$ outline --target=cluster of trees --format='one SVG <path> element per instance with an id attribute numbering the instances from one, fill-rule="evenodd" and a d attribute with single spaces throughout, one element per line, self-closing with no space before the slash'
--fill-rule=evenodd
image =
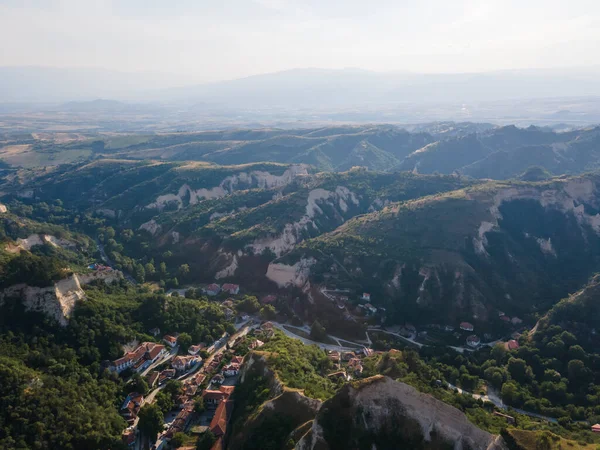
<path id="1" fill-rule="evenodd" d="M 107 372 L 92 370 L 81 362 L 77 351 L 69 340 L 69 332 L 58 328 L 42 316 L 34 313 L 25 313 L 19 302 L 4 307 L 0 316 L 0 448 L 58 448 L 72 450 L 98 448 L 121 449 L 120 433 L 126 425 L 118 413 L 117 400 L 122 390 L 122 382 Z"/>
<path id="2" fill-rule="evenodd" d="M 276 331 L 275 335 L 260 349 L 269 353 L 268 362 L 270 368 L 274 370 L 285 385 L 292 388 L 303 389 L 306 395 L 313 398 L 324 399 L 328 398 L 334 394 L 336 386 L 327 376 L 332 370 L 332 363 L 328 358 L 326 352 L 315 345 L 307 346 L 298 340 L 287 337 L 281 331 Z"/>

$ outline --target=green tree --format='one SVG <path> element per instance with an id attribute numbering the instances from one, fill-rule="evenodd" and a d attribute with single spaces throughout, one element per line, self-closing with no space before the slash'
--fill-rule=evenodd
<path id="1" fill-rule="evenodd" d="M 175 405 L 173 400 L 170 395 L 163 391 L 159 391 L 155 397 L 155 404 L 159 407 L 161 411 L 165 414 L 172 410 Z"/>
<path id="2" fill-rule="evenodd" d="M 172 400 L 175 401 L 180 394 L 181 394 L 183 385 L 181 381 L 175 380 L 169 380 L 165 386 L 163 390 L 166 394 L 170 395 Z"/>
<path id="3" fill-rule="evenodd" d="M 172 448 L 176 449 L 180 447 L 184 444 L 186 437 L 185 433 L 179 432 L 174 434 L 169 443 L 171 447 Z"/>
<path id="4" fill-rule="evenodd" d="M 502 364 L 505 358 L 507 352 L 506 351 L 504 344 L 500 343 L 498 343 L 492 348 L 491 353 L 491 357 L 496 360 L 497 364 Z"/>
<path id="5" fill-rule="evenodd" d="M 145 273 L 147 277 L 151 277 L 150 278 L 154 276 L 156 272 L 154 265 L 151 263 L 146 263 L 144 266 Z"/>
<path id="6" fill-rule="evenodd" d="M 579 345 L 574 345 L 569 348 L 568 352 L 568 356 L 570 360 L 576 359 L 577 360 L 582 360 L 582 361 L 586 360 L 586 353 L 583 348 Z"/>
<path id="7" fill-rule="evenodd" d="M 184 279 L 188 276 L 190 272 L 190 268 L 188 264 L 184 264 L 180 265 L 178 270 L 178 274 L 180 278 Z"/>
<path id="8" fill-rule="evenodd" d="M 541 432 L 537 434 L 536 439 L 536 445 L 535 449 L 538 450 L 552 450 L 552 440 L 550 434 L 547 432 Z"/>
<path id="9" fill-rule="evenodd" d="M 165 276 L 167 273 L 167 267 L 165 262 L 161 262 L 159 266 L 159 271 L 161 276 Z"/>
<path id="10" fill-rule="evenodd" d="M 260 315 L 262 319 L 267 320 L 271 320 L 275 319 L 276 315 L 276 311 L 274 307 L 271 305 L 265 305 L 261 308 L 260 313 Z"/>
<path id="11" fill-rule="evenodd" d="M 131 383 L 133 391 L 138 392 L 143 395 L 146 395 L 149 389 L 147 382 L 144 379 L 139 373 L 135 373 L 132 378 L 132 383 Z"/>
<path id="12" fill-rule="evenodd" d="M 121 233 L 121 238 L 122 238 L 124 242 L 130 242 L 134 235 L 134 232 L 130 229 L 124 229 Z"/>
<path id="13" fill-rule="evenodd" d="M 134 269 L 134 278 L 140 283 L 146 282 L 145 281 L 146 274 L 145 271 L 144 266 L 138 263 L 139 264 L 135 264 Z"/>
<path id="14" fill-rule="evenodd" d="M 586 368 L 584 363 L 580 360 L 571 360 L 568 364 L 568 377 L 570 381 L 576 385 L 581 385 L 586 384 L 589 380 L 590 371 Z"/>
<path id="15" fill-rule="evenodd" d="M 198 413 L 196 414 L 200 414 L 205 411 L 205 406 L 204 401 L 202 396 L 197 396 L 194 402 L 194 412 Z"/>
<path id="16" fill-rule="evenodd" d="M 196 450 L 210 450 L 216 441 L 216 438 L 214 434 L 209 430 L 207 430 L 207 431 L 201 434 L 197 442 Z"/>
<path id="17" fill-rule="evenodd" d="M 158 433 L 162 431 L 164 422 L 164 416 L 157 404 L 145 404 L 140 410 L 138 416 L 139 417 L 138 428 L 142 434 L 151 440 L 155 439 Z"/>
<path id="18" fill-rule="evenodd" d="M 242 301 L 238 303 L 237 308 L 238 310 L 252 314 L 256 312 L 260 309 L 260 304 L 258 300 L 255 296 L 251 296 L 245 295 Z"/>
<path id="19" fill-rule="evenodd" d="M 114 238 L 116 233 L 115 232 L 114 228 L 110 227 L 107 227 L 104 232 L 106 238 L 108 239 L 112 239 Z"/>
<path id="20" fill-rule="evenodd" d="M 533 378 L 533 373 L 531 367 L 528 366 L 525 360 L 518 358 L 510 358 L 508 362 L 508 370 L 512 378 L 517 381 L 521 383 L 525 383 L 529 381 Z"/>
<path id="21" fill-rule="evenodd" d="M 313 340 L 320 341 L 324 340 L 327 336 L 326 330 L 324 326 L 322 326 L 320 322 L 317 320 L 315 320 L 312 325 L 311 328 L 310 335 Z"/>
<path id="22" fill-rule="evenodd" d="M 180 347 L 180 351 L 184 353 L 187 352 L 188 349 L 192 343 L 192 338 L 189 334 L 184 332 L 179 335 L 178 339 L 178 343 Z"/>

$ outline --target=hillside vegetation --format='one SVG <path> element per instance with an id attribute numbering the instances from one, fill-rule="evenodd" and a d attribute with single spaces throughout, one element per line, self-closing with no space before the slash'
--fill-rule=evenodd
<path id="1" fill-rule="evenodd" d="M 459 173 L 478 178 L 506 179 L 515 177 L 525 172 L 529 166 L 540 165 L 554 175 L 580 173 L 598 168 L 600 160 L 598 146 L 600 136 L 597 128 L 562 132 L 532 126 L 525 129 L 513 126 L 493 127 L 488 124 L 437 123 L 404 128 L 388 125 L 338 126 L 290 130 L 274 129 L 214 131 L 197 133 L 149 134 L 139 135 L 115 134 L 75 134 L 67 138 L 44 135 L 42 140 L 31 134 L 0 141 L 0 159 L 9 167 L 35 168 L 103 158 L 138 160 L 154 159 L 164 161 L 204 161 L 224 165 L 242 164 L 269 161 L 288 164 L 309 164 L 322 171 L 345 171 L 354 166 L 361 166 L 380 171 L 407 170 L 422 173 Z"/>

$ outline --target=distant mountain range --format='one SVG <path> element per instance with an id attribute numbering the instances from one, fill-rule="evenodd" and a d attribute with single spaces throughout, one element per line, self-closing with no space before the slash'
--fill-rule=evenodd
<path id="1" fill-rule="evenodd" d="M 0 102 L 59 102 L 105 98 L 127 100 L 218 104 L 233 107 L 331 108 L 362 105 L 384 105 L 392 103 L 470 102 L 559 97 L 600 96 L 600 69 L 555 69 L 448 74 L 380 73 L 356 69 L 329 70 L 321 69 L 296 69 L 282 72 L 263 74 L 234 80 L 177 87 L 184 83 L 183 76 L 149 73 L 128 73 L 90 68 L 0 67 Z"/>

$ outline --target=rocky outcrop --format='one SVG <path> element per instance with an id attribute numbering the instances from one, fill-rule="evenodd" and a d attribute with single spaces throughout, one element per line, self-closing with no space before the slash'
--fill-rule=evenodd
<path id="1" fill-rule="evenodd" d="M 0 292 L 0 306 L 10 299 L 19 299 L 27 311 L 40 312 L 55 320 L 62 326 L 66 326 L 77 302 L 86 299 L 82 286 L 98 280 L 103 281 L 108 284 L 123 277 L 122 273 L 118 271 L 103 271 L 86 274 L 74 274 L 48 287 L 37 287 L 20 284 L 11 286 Z"/>
<path id="2" fill-rule="evenodd" d="M 283 386 L 275 374 L 268 366 L 266 355 L 260 352 L 252 352 L 246 358 L 241 372 L 239 389 L 243 391 L 247 389 L 245 384 L 251 384 L 258 379 L 262 379 L 266 381 L 269 388 L 269 399 L 263 403 L 242 423 L 238 423 L 228 445 L 228 450 L 240 450 L 248 447 L 248 443 L 259 443 L 266 444 L 264 440 L 269 439 L 268 448 L 283 448 L 283 444 L 287 444 L 290 435 L 314 418 L 321 405 L 321 401 L 307 397 L 300 391 Z"/>
<path id="3" fill-rule="evenodd" d="M 308 235 L 329 230 L 341 224 L 349 217 L 346 215 L 351 207 L 356 209 L 360 204 L 358 197 L 346 187 L 339 186 L 333 191 L 320 188 L 311 190 L 306 199 L 305 214 L 297 221 L 286 224 L 279 235 L 259 238 L 246 247 L 253 249 L 253 253 L 262 253 L 265 249 L 269 249 L 278 257 L 291 250 Z M 319 222 L 325 222 L 331 224 L 324 230 L 320 229 Z"/>
<path id="4" fill-rule="evenodd" d="M 269 264 L 266 276 L 268 279 L 274 282 L 280 287 L 303 287 L 307 285 L 308 279 L 310 272 L 310 268 L 316 261 L 312 258 L 303 258 L 293 265 L 289 265 L 281 263 L 273 263 Z"/>
<path id="5" fill-rule="evenodd" d="M 354 448 L 370 448 L 374 450 L 393 449 L 427 449 L 451 447 L 455 450 L 506 450 L 507 448 L 502 438 L 484 431 L 472 424 L 461 411 L 417 390 L 406 384 L 394 381 L 387 377 L 377 376 L 353 385 L 349 384 L 344 387 L 332 398 L 322 405 L 310 431 L 296 444 L 296 450 L 332 450 Z"/>
<path id="6" fill-rule="evenodd" d="M 238 190 L 254 188 L 261 189 L 267 189 L 277 187 L 281 187 L 291 183 L 296 177 L 301 176 L 308 175 L 307 166 L 303 165 L 292 165 L 280 175 L 274 175 L 265 171 L 260 171 L 240 172 L 234 175 L 227 176 L 216 186 L 206 188 L 194 189 L 187 184 L 182 185 L 175 194 L 171 193 L 158 196 L 155 201 L 147 205 L 146 208 L 162 210 L 167 205 L 174 202 L 178 208 L 183 207 L 186 201 L 191 205 L 197 204 L 199 201 L 207 199 L 218 199 Z"/>
<path id="7" fill-rule="evenodd" d="M 16 242 L 16 247 L 13 245 L 9 245 L 8 250 L 12 252 L 17 252 L 21 250 L 29 251 L 33 247 L 39 245 L 49 244 L 53 246 L 68 249 L 72 249 L 76 248 L 76 244 L 66 239 L 56 237 L 52 235 L 40 234 L 33 234 L 25 238 L 18 238 Z"/>

